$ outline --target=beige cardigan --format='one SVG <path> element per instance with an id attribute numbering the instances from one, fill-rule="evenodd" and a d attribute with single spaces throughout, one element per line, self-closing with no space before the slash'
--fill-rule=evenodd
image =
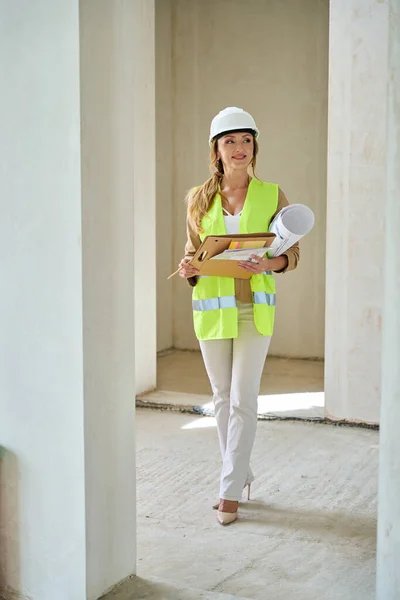
<path id="1" fill-rule="evenodd" d="M 190 223 L 187 220 L 187 241 L 185 247 L 185 257 L 192 257 L 195 253 L 201 244 L 200 236 L 192 227 Z M 235 294 L 237 301 L 244 303 L 252 303 L 252 294 L 249 280 L 235 279 Z M 288 264 L 286 268 L 278 273 L 284 273 L 295 269 L 298 265 L 300 253 L 298 243 L 297 243 L 284 253 L 287 256 Z M 271 221 L 280 210 L 289 204 L 283 191 L 279 187 L 277 209 L 272 218 Z M 197 281 L 196 277 L 188 279 L 188 283 L 192 286 L 196 285 Z"/>

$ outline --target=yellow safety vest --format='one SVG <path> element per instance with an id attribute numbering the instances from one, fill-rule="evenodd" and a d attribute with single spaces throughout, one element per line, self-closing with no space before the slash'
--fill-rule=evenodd
<path id="1" fill-rule="evenodd" d="M 206 340 L 236 338 L 238 334 L 238 313 L 235 295 L 235 279 L 228 277 L 200 276 L 193 290 L 192 302 L 195 333 L 199 340 Z M 278 185 L 262 182 L 256 179 L 252 179 L 249 185 L 248 191 L 240 219 L 240 234 L 267 232 L 272 218 L 277 209 L 278 201 Z M 275 280 L 270 271 L 258 275 L 254 275 L 249 279 L 253 296 L 254 319 L 255 325 L 260 334 L 266 336 L 271 336 L 273 332 L 275 309 Z M 202 221 L 202 232 L 200 236 L 201 240 L 210 235 L 224 235 L 226 231 L 222 208 L 221 196 L 216 194 L 212 206 Z"/>

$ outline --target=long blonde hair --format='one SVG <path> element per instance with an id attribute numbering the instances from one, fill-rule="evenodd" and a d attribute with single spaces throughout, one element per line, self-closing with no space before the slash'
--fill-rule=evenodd
<path id="1" fill-rule="evenodd" d="M 186 201 L 188 206 L 188 220 L 193 229 L 199 233 L 202 233 L 201 223 L 203 218 L 208 212 L 212 204 L 213 199 L 219 190 L 219 187 L 224 175 L 224 172 L 222 160 L 218 157 L 218 139 L 215 139 L 210 149 L 210 170 L 212 174 L 210 178 L 202 185 L 189 191 L 186 197 Z M 259 149 L 257 141 L 253 136 L 254 144 L 254 151 L 251 166 L 253 176 L 256 177 L 255 171 L 256 165 L 256 159 Z"/>

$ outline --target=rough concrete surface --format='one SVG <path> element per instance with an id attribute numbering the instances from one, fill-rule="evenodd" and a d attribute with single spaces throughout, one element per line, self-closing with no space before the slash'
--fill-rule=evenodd
<path id="1" fill-rule="evenodd" d="M 266 362 L 261 382 L 258 413 L 260 418 L 270 417 L 322 420 L 324 416 L 324 363 L 320 361 L 288 359 L 269 357 Z M 149 393 L 140 395 L 137 402 L 138 406 L 160 406 L 165 408 L 205 414 L 213 414 L 213 407 L 211 401 L 211 389 L 200 352 L 172 350 L 159 355 L 157 366 L 157 390 Z"/>
<path id="2" fill-rule="evenodd" d="M 378 445 L 378 431 L 291 422 L 269 421 L 259 422 L 252 463 L 256 478 L 252 501 L 240 504 L 240 520 L 227 528 L 220 527 L 211 506 L 217 497 L 220 460 L 214 418 L 155 411 L 137 410 L 138 454 L 138 576 L 144 580 L 158 577 L 180 590 L 193 589 L 227 594 L 254 600 L 373 600 L 375 584 L 376 500 Z M 156 594 L 134 598 L 165 598 Z M 210 596 L 198 595 L 199 600 Z"/>
<path id="3" fill-rule="evenodd" d="M 103 600 L 249 600 L 237 596 L 222 594 L 215 592 L 210 592 L 177 586 L 157 578 L 143 579 L 139 577 L 132 577 L 103 598 Z"/>

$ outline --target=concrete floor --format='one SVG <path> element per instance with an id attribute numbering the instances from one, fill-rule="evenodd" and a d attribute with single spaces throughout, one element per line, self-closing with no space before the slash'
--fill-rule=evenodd
<path id="1" fill-rule="evenodd" d="M 269 357 L 266 362 L 261 384 L 259 400 L 259 418 L 293 418 L 319 420 L 324 419 L 324 363 L 320 361 L 286 359 Z M 172 350 L 161 354 L 158 359 L 157 370 L 157 390 L 138 397 L 137 406 L 160 406 L 178 411 L 193 412 L 200 414 L 213 414 L 211 399 L 211 389 L 200 352 Z"/>
<path id="2" fill-rule="evenodd" d="M 144 579 L 137 576 L 126 581 L 111 593 L 103 597 L 103 600 L 249 600 L 237 596 L 222 594 L 215 592 L 208 592 L 200 590 L 180 587 L 156 578 Z"/>
<path id="3" fill-rule="evenodd" d="M 272 421 L 260 421 L 252 464 L 256 477 L 252 501 L 241 504 L 239 521 L 225 528 L 217 524 L 211 505 L 217 498 L 220 461 L 214 418 L 139 409 L 137 413 L 138 455 L 138 578 L 110 597 L 116 600 L 150 599 L 155 600 L 238 600 L 373 600 L 375 579 L 376 497 L 378 449 L 378 431 L 311 423 Z M 151 578 L 159 577 L 166 584 Z"/>

